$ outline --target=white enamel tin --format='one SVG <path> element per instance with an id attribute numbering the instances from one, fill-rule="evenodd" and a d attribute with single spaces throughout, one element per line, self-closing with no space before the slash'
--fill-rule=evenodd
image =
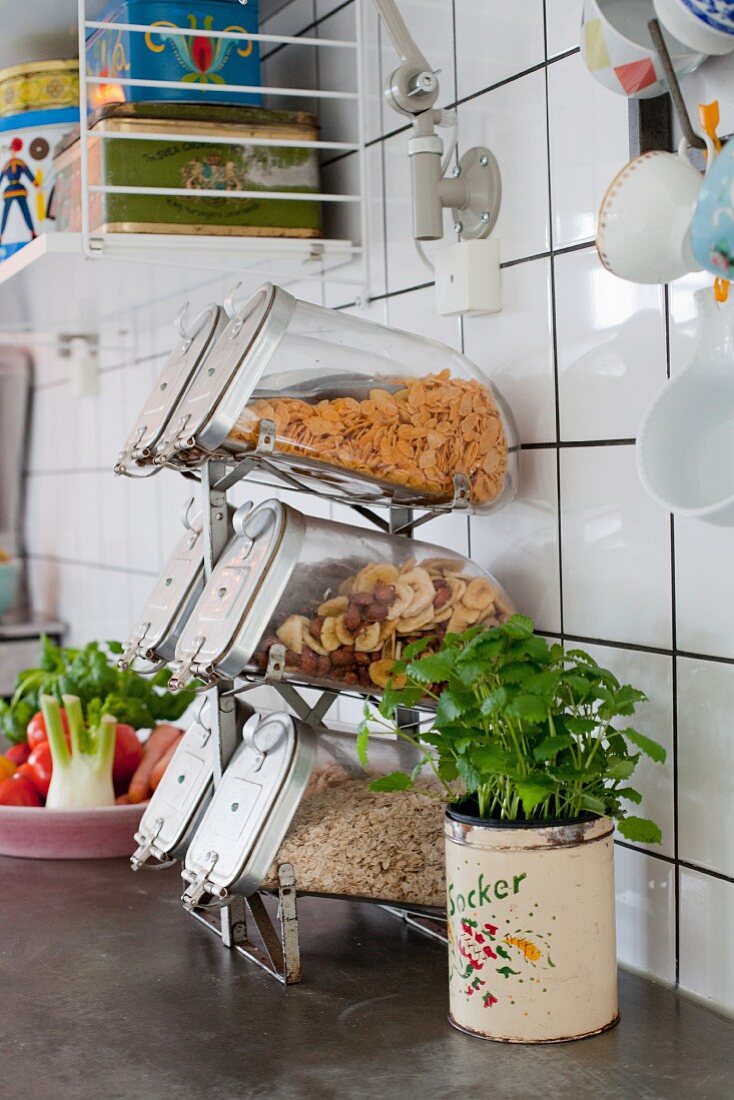
<path id="1" fill-rule="evenodd" d="M 618 1020 L 612 823 L 607 817 L 537 827 L 481 823 L 473 819 L 455 820 L 448 811 L 445 822 L 449 951 L 450 1021 L 461 1030 L 486 1039 L 523 1043 L 560 1042 L 595 1034 L 613 1025 Z"/>
<path id="2" fill-rule="evenodd" d="M 150 858 L 166 862 L 183 858 L 197 826 L 211 799 L 213 787 L 212 733 L 197 721 L 190 726 L 181 740 L 159 784 L 148 803 L 135 838 L 139 846 L 131 858 L 132 870 L 139 870 Z"/>
<path id="3" fill-rule="evenodd" d="M 226 323 L 226 316 L 219 306 L 212 304 L 192 323 L 187 335 L 180 335 L 152 389 L 131 430 L 116 463 L 115 472 L 134 476 L 142 466 L 151 465 L 154 451 L 177 404 L 198 368 L 202 368 Z"/>
<path id="4" fill-rule="evenodd" d="M 204 572 L 202 518 L 200 514 L 191 520 L 155 584 L 142 611 L 130 631 L 120 664 L 125 667 L 138 657 L 144 660 L 169 660 L 173 658 L 177 641 L 204 588 Z"/>
<path id="5" fill-rule="evenodd" d="M 182 874 L 187 886 L 182 897 L 186 908 L 195 908 L 205 894 L 221 899 L 233 892 L 248 897 L 261 885 L 291 823 L 311 774 L 315 760 L 316 742 L 314 731 L 285 713 L 274 713 L 262 718 L 256 714 L 244 724 L 241 743 L 228 766 L 188 849 Z"/>

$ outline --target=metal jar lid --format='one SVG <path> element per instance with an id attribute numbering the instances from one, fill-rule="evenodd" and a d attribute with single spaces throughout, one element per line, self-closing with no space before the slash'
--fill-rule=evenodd
<path id="1" fill-rule="evenodd" d="M 233 518 L 234 535 L 217 564 L 182 632 L 175 650 L 176 671 L 169 684 L 171 691 L 184 686 L 192 675 L 211 681 L 217 677 L 234 678 L 243 673 L 283 593 L 297 561 L 305 530 L 304 518 L 295 510 L 275 500 L 268 500 L 254 509 L 248 504 L 238 509 Z"/>
<path id="2" fill-rule="evenodd" d="M 262 717 L 255 715 L 244 724 L 242 742 L 227 768 L 186 854 L 183 878 L 188 884 L 183 895 L 184 907 L 195 908 L 205 893 L 221 899 L 231 892 L 247 897 L 260 887 L 282 843 L 307 786 L 315 762 L 316 738 L 312 729 L 283 712 Z"/>
<path id="3" fill-rule="evenodd" d="M 142 817 L 135 839 L 139 846 L 131 858 L 132 870 L 138 870 L 152 857 L 166 862 L 183 858 L 196 829 L 211 799 L 213 788 L 212 732 L 196 721 L 187 729 L 172 758 Z"/>
<path id="4" fill-rule="evenodd" d="M 191 520 L 189 514 L 193 498 L 184 511 L 184 523 L 187 529 L 179 541 L 154 586 L 143 609 L 129 634 L 119 666 L 126 667 L 137 657 L 146 660 L 169 660 L 173 658 L 178 638 L 204 588 L 203 536 L 201 512 Z"/>
<path id="5" fill-rule="evenodd" d="M 267 282 L 235 311 L 231 301 L 228 307 L 232 317 L 207 360 L 206 369 L 199 370 L 191 385 L 176 408 L 167 428 L 157 447 L 157 463 L 164 464 L 186 458 L 186 452 L 195 449 L 213 454 L 227 437 L 249 399 L 286 330 L 296 305 L 296 299 L 281 288 Z"/>
<path id="6" fill-rule="evenodd" d="M 152 462 L 154 451 L 177 405 L 198 368 L 202 366 L 226 324 L 226 313 L 217 305 L 212 303 L 193 322 L 187 334 L 180 336 L 132 428 L 115 465 L 115 473 L 133 476 L 138 472 L 140 465 Z"/>

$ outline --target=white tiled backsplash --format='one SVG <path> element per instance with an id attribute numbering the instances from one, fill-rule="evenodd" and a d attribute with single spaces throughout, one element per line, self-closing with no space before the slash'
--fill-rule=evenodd
<path id="1" fill-rule="evenodd" d="M 628 103 L 600 89 L 584 70 L 577 48 L 580 0 L 402 0 L 402 10 L 441 77 L 444 104 L 458 98 L 459 152 L 480 141 L 492 147 L 501 162 L 505 194 L 498 228 L 503 262 L 504 310 L 496 315 L 460 320 L 437 317 L 430 278 L 410 239 L 410 187 L 405 128 L 380 100 L 381 75 L 396 61 L 369 3 L 364 7 L 368 38 L 367 169 L 373 300 L 361 312 L 370 318 L 435 337 L 465 351 L 501 388 L 515 407 L 523 444 L 521 488 L 516 502 L 495 517 L 435 519 L 421 530 L 424 537 L 451 545 L 493 570 L 541 630 L 579 644 L 649 694 L 639 722 L 669 749 L 669 764 L 640 771 L 646 806 L 664 830 L 661 846 L 617 845 L 619 952 L 624 963 L 734 1012 L 734 854 L 731 813 L 734 760 L 734 531 L 692 522 L 675 522 L 645 496 L 636 477 L 633 444 L 641 413 L 668 373 L 684 364 L 692 340 L 691 290 L 707 281 L 696 275 L 666 290 L 621 282 L 601 269 L 592 242 L 597 205 L 611 177 L 628 158 Z M 27 531 L 37 606 L 68 621 L 72 641 L 121 636 L 139 609 L 174 539 L 188 485 L 168 471 L 146 482 L 115 479 L 110 472 L 115 454 L 156 375 L 171 338 L 166 326 L 177 303 L 167 302 L 153 316 L 120 318 L 103 333 L 101 393 L 98 399 L 73 399 L 59 363 L 38 363 Z M 267 25 L 281 32 L 348 36 L 352 1 L 290 0 Z M 296 293 L 350 309 L 343 290 L 304 283 Z M 353 176 L 354 161 L 348 154 L 324 169 L 330 187 Z M 347 509 L 302 497 L 297 506 L 356 522 Z M 321 83 L 344 81 L 350 74 L 321 68 Z M 302 62 L 297 83 L 303 88 L 316 71 Z M 247 486 L 239 492 L 262 500 L 268 490 Z M 288 68 L 288 48 L 267 63 Z M 734 113 L 734 92 L 721 111 L 725 120 Z M 224 280 L 206 291 L 206 299 L 227 289 Z"/>

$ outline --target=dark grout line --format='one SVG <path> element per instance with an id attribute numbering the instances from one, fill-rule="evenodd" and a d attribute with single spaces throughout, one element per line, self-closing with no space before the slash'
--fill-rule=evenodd
<path id="1" fill-rule="evenodd" d="M 66 558 L 54 555 L 27 553 L 28 560 L 88 569 L 94 569 L 106 572 L 155 578 L 159 576 L 159 571 L 143 570 L 128 566 L 113 566 L 105 563 Z"/>
<path id="2" fill-rule="evenodd" d="M 445 104 L 445 109 L 452 110 L 471 102 L 483 96 L 542 70 L 547 70 L 549 66 L 580 52 L 580 47 L 574 47 L 560 54 L 511 75 L 465 96 Z M 409 123 L 393 129 L 365 143 L 365 148 L 387 140 L 410 129 L 411 124 Z"/>
<path id="3" fill-rule="evenodd" d="M 333 9 L 323 16 L 313 19 L 312 22 L 290 35 L 290 37 L 298 37 L 306 35 L 308 32 L 318 28 L 320 24 L 331 18 L 339 12 L 352 4 L 354 0 L 344 0 L 344 2 Z M 282 50 L 291 47 L 295 47 L 296 43 L 280 43 L 267 52 L 262 54 L 260 58 L 261 64 L 269 59 Z M 286 4 L 274 14 L 278 14 L 289 4 Z M 318 51 L 319 47 L 312 47 Z M 270 33 L 266 31 L 262 33 Z"/>
<path id="4" fill-rule="evenodd" d="M 623 650 L 684 659 L 734 666 L 734 657 L 730 657 L 666 648 L 583 635 L 565 634 L 565 640 L 575 643 L 601 646 L 607 648 L 615 648 Z M 545 637 L 558 637 L 558 631 L 548 631 L 537 629 L 536 633 Z"/>
<path id="5" fill-rule="evenodd" d="M 682 867 L 721 881 L 734 884 L 734 877 L 698 864 L 672 857 L 665 854 L 615 837 L 614 844 L 620 847 L 643 855 L 647 855 L 676 869 Z"/>

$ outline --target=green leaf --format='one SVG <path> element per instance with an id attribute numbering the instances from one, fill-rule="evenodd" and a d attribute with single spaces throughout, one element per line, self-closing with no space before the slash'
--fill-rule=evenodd
<path id="1" fill-rule="evenodd" d="M 107 647 L 110 653 L 116 655 L 120 655 L 124 652 L 124 648 L 121 642 L 111 640 L 106 642 Z"/>
<path id="2" fill-rule="evenodd" d="M 554 759 L 561 750 L 570 747 L 574 744 L 574 739 L 568 735 L 546 737 L 534 750 L 533 755 L 535 760 L 539 762 Z"/>
<path id="3" fill-rule="evenodd" d="M 482 783 L 482 775 L 465 755 L 456 759 L 456 766 L 458 774 L 466 787 L 467 793 L 471 794 L 475 792 Z"/>
<path id="4" fill-rule="evenodd" d="M 618 831 L 628 840 L 640 843 L 660 843 L 662 839 L 661 829 L 651 820 L 633 816 L 625 816 L 617 823 Z"/>
<path id="5" fill-rule="evenodd" d="M 508 769 L 508 754 L 498 746 L 492 745 L 475 749 L 470 755 L 471 764 L 480 772 L 504 775 Z"/>
<path id="6" fill-rule="evenodd" d="M 535 807 L 546 800 L 551 792 L 553 785 L 551 782 L 545 783 L 530 780 L 516 783 L 516 791 L 522 802 L 523 808 L 526 816 L 530 816 Z"/>
<path id="7" fill-rule="evenodd" d="M 359 728 L 358 735 L 356 741 L 356 751 L 359 762 L 364 769 L 368 764 L 368 747 L 370 732 L 367 723 L 367 712 Z M 365 706 L 365 713 L 369 708 Z"/>
<path id="8" fill-rule="evenodd" d="M 565 725 L 569 732 L 578 736 L 584 736 L 593 733 L 598 727 L 598 722 L 594 720 L 575 716 L 565 716 L 564 721 Z"/>
<path id="9" fill-rule="evenodd" d="M 454 669 L 454 658 L 449 654 L 444 653 L 425 656 L 417 661 L 413 661 L 407 665 L 408 674 L 412 679 L 424 684 L 442 683 L 448 680 Z"/>
<path id="10" fill-rule="evenodd" d="M 482 716 L 488 717 L 505 707 L 508 700 L 508 693 L 504 687 L 498 688 L 483 699 L 479 709 Z"/>
<path id="11" fill-rule="evenodd" d="M 412 660 L 425 650 L 429 646 L 433 640 L 432 638 L 422 638 L 405 646 L 402 652 L 402 660 L 405 662 Z"/>
<path id="12" fill-rule="evenodd" d="M 633 744 L 643 753 L 655 761 L 661 764 L 665 762 L 667 756 L 666 751 L 662 746 L 652 739 L 631 728 L 626 728 L 616 732 Z"/>
<path id="13" fill-rule="evenodd" d="M 534 623 L 529 617 L 517 614 L 515 614 L 508 619 L 503 625 L 501 629 L 507 637 L 518 638 L 530 637 L 534 631 Z"/>
<path id="14" fill-rule="evenodd" d="M 637 765 L 637 756 L 629 759 L 617 759 L 610 763 L 605 770 L 605 775 L 612 780 L 623 780 L 629 778 L 633 773 Z"/>
<path id="15" fill-rule="evenodd" d="M 402 689 L 394 689 L 389 687 L 384 690 L 378 709 L 381 716 L 391 719 L 398 707 L 404 707 L 409 709 L 421 701 L 425 696 L 425 688 L 419 685 L 414 686 L 408 686 Z"/>
<path id="16" fill-rule="evenodd" d="M 622 797 L 636 804 L 640 804 L 642 800 L 642 795 L 636 789 L 629 787 L 624 788 L 618 788 L 615 792 L 618 796 Z"/>
<path id="17" fill-rule="evenodd" d="M 447 688 L 441 694 L 436 712 L 436 723 L 451 722 L 465 714 L 476 705 L 476 701 L 472 694 L 457 692 Z"/>
<path id="18" fill-rule="evenodd" d="M 455 781 L 459 776 L 455 760 L 446 757 L 441 759 L 437 767 L 438 773 L 440 777 L 444 782 L 449 783 Z"/>
<path id="19" fill-rule="evenodd" d="M 541 697 L 528 694 L 519 694 L 508 705 L 506 709 L 509 715 L 532 722 L 541 722 L 546 719 L 548 712 L 548 702 Z"/>
<path id="20" fill-rule="evenodd" d="M 369 789 L 376 792 L 390 792 L 410 790 L 413 786 L 413 781 L 410 776 L 402 772 L 392 772 L 392 773 L 374 780 L 369 785 Z"/>
<path id="21" fill-rule="evenodd" d="M 587 792 L 583 794 L 581 801 L 581 808 L 592 813 L 603 815 L 607 813 L 608 806 L 604 800 Z"/>

